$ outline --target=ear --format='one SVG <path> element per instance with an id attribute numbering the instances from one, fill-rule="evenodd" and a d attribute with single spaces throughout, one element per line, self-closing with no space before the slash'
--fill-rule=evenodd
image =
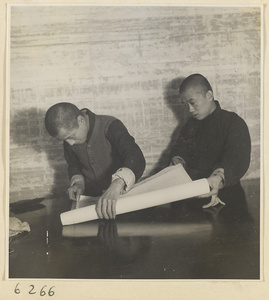
<path id="1" fill-rule="evenodd" d="M 79 124 L 81 124 L 85 122 L 85 118 L 81 115 L 80 114 L 77 118 L 78 125 Z"/>
<path id="2" fill-rule="evenodd" d="M 209 90 L 208 92 L 207 90 L 206 97 L 209 101 L 213 101 L 214 99 L 213 91 Z"/>

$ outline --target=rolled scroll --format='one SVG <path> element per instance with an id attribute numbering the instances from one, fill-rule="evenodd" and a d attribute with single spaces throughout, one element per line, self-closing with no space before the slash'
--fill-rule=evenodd
<path id="1" fill-rule="evenodd" d="M 131 190 L 127 193 L 120 196 L 120 198 L 124 198 L 129 197 L 133 195 L 143 194 L 148 192 L 170 187 L 189 182 L 191 182 L 191 179 L 181 164 L 179 164 L 174 166 L 170 166 L 165 168 L 159 172 L 135 184 Z M 75 209 L 91 205 L 96 204 L 99 198 L 97 197 L 81 195 L 79 201 L 74 201 L 71 209 Z"/>
<path id="2" fill-rule="evenodd" d="M 210 189 L 209 188 L 208 181 L 205 179 L 201 179 L 199 180 L 193 181 L 152 191 L 139 194 L 135 194 L 127 197 L 128 193 L 117 201 L 116 212 L 117 215 L 135 211 L 152 207 L 165 204 L 198 196 L 204 194 L 209 193 Z M 89 221 L 99 219 L 95 210 L 95 205 L 91 205 L 72 210 L 61 214 L 60 214 L 62 225 L 70 225 Z"/>

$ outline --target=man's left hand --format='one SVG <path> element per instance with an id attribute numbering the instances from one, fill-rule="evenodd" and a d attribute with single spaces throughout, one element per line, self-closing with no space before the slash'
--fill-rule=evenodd
<path id="1" fill-rule="evenodd" d="M 215 206 L 219 204 L 225 205 L 225 203 L 220 200 L 217 196 L 218 195 L 215 195 L 211 196 L 211 201 L 207 204 L 202 206 L 203 208 L 207 208 Z"/>
<path id="2" fill-rule="evenodd" d="M 211 201 L 207 204 L 203 206 L 203 208 L 207 208 L 218 205 L 219 203 L 223 205 L 225 205 L 225 203 L 221 201 L 218 197 L 218 192 L 222 185 L 222 178 L 219 176 L 213 175 L 208 178 L 207 178 L 209 185 L 211 189 L 210 193 L 205 194 L 199 197 L 202 198 L 206 198 L 211 196 Z"/>
<path id="3" fill-rule="evenodd" d="M 125 183 L 121 178 L 114 180 L 109 187 L 98 200 L 97 204 L 96 205 L 96 212 L 99 218 L 104 219 L 102 218 L 109 219 L 115 219 L 116 215 L 116 204 Z"/>

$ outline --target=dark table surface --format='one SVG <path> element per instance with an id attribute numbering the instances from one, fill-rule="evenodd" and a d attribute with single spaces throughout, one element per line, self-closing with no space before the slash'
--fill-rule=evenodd
<path id="1" fill-rule="evenodd" d="M 62 196 L 56 199 L 39 199 L 28 201 L 23 201 L 12 204 L 10 216 L 14 216 L 21 220 L 29 223 L 32 230 L 28 233 L 22 233 L 10 239 L 9 246 L 9 278 L 47 278 L 80 279 L 252 279 L 256 280 L 260 278 L 260 184 L 259 180 L 249 180 L 241 182 L 243 189 L 239 188 L 229 190 L 226 196 L 227 202 L 225 206 L 219 206 L 208 209 L 202 209 L 202 205 L 209 200 L 190 199 L 117 216 L 115 220 L 108 221 L 98 220 L 80 224 L 67 226 L 61 226 L 59 214 L 70 209 L 71 202 Z"/>

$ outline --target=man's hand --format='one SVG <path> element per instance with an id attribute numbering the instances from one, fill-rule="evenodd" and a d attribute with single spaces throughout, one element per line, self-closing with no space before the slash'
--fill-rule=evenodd
<path id="1" fill-rule="evenodd" d="M 170 166 L 179 164 L 180 163 L 184 166 L 185 165 L 185 161 L 180 157 L 179 156 L 175 156 L 171 159 Z"/>
<path id="2" fill-rule="evenodd" d="M 211 201 L 207 204 L 202 206 L 203 208 L 207 208 L 215 206 L 219 204 L 219 203 L 223 205 L 225 205 L 225 203 L 220 200 L 217 196 L 218 195 L 215 195 L 211 196 Z"/>
<path id="3" fill-rule="evenodd" d="M 80 197 L 80 195 L 82 195 L 84 191 L 84 179 L 83 177 L 79 175 L 75 175 L 71 180 L 71 182 L 70 186 L 68 190 L 69 199 L 77 201 L 79 201 Z"/>
<path id="4" fill-rule="evenodd" d="M 217 196 L 218 196 L 219 189 L 224 186 L 223 185 L 222 179 L 220 176 L 216 175 L 213 175 L 208 178 L 207 178 L 209 185 L 211 189 L 210 193 L 205 194 L 199 197 L 204 198 L 206 198 L 211 196 L 211 201 L 207 204 L 203 206 L 203 208 L 207 208 L 218 205 L 220 202 L 223 206 L 224 205 L 226 204 L 220 200 Z"/>
<path id="5" fill-rule="evenodd" d="M 115 219 L 116 215 L 116 204 L 122 190 L 125 184 L 125 182 L 120 178 L 118 178 L 113 181 L 109 187 L 98 200 L 97 204 L 96 205 L 96 212 L 99 218 L 104 219 L 102 218 L 109 219 Z"/>

